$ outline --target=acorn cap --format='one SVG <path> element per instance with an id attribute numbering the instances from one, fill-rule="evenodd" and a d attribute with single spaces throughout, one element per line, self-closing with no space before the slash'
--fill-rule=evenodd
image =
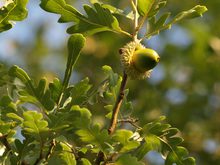
<path id="1" fill-rule="evenodd" d="M 127 44 L 122 48 L 120 49 L 121 61 L 122 64 L 124 68 L 126 74 L 132 79 L 145 79 L 146 77 L 150 77 L 150 74 L 152 70 L 157 64 L 159 61 L 159 55 L 154 50 L 146 48 L 140 43 L 138 42 L 134 42 L 134 41 Z"/>

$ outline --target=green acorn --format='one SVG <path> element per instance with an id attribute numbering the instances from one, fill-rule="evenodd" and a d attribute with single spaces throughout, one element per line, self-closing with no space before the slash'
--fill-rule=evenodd
<path id="1" fill-rule="evenodd" d="M 130 42 L 122 48 L 120 50 L 121 58 L 121 62 L 127 75 L 133 79 L 144 79 L 147 77 L 149 77 L 152 70 L 157 64 L 158 63 L 160 58 L 156 51 L 155 51 L 152 49 L 146 48 L 141 44 L 138 42 Z"/>
<path id="2" fill-rule="evenodd" d="M 156 66 L 159 61 L 160 58 L 156 51 L 155 51 L 152 49 L 144 48 L 146 49 L 140 49 L 135 51 L 133 55 L 132 60 L 134 64 L 134 65 L 140 72 L 144 72 L 152 69 Z"/>

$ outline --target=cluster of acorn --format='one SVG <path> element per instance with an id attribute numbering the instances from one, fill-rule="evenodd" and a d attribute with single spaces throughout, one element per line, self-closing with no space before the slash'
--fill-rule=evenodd
<path id="1" fill-rule="evenodd" d="M 125 71 L 125 72 L 130 78 L 135 79 L 143 79 L 150 76 L 150 74 L 153 68 L 156 66 L 160 59 L 159 54 L 158 56 L 157 52 L 152 49 L 146 48 L 139 42 L 132 41 L 127 44 L 122 48 L 119 51 L 119 52 L 121 56 L 121 62 Z"/>

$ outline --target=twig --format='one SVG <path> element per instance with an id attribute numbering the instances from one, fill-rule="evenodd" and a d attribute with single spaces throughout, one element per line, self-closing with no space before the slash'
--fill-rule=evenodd
<path id="1" fill-rule="evenodd" d="M 120 88 L 119 94 L 114 107 L 113 110 L 111 121 L 110 126 L 108 130 L 108 133 L 111 134 L 113 133 L 117 125 L 117 122 L 118 114 L 120 110 L 121 105 L 124 97 L 124 91 L 127 81 L 127 75 L 124 71 L 123 77 Z"/>
<path id="2" fill-rule="evenodd" d="M 139 33 L 138 32 L 142 27 L 144 23 L 148 16 L 148 14 L 150 10 L 146 13 L 145 14 L 142 18 L 139 24 L 138 25 L 137 27 L 136 25 L 135 33 Z M 151 9 L 154 3 L 155 2 L 151 3 L 150 9 Z"/>
<path id="3" fill-rule="evenodd" d="M 133 40 L 136 41 L 137 41 L 137 37 L 138 29 L 137 30 L 138 24 L 138 17 L 137 4 L 137 0 L 133 0 L 135 1 L 131 0 L 131 3 L 134 16 L 134 23 L 133 36 Z"/>
<path id="4" fill-rule="evenodd" d="M 0 141 L 5 147 L 7 151 L 11 151 L 11 147 L 7 139 L 7 135 L 3 135 L 1 136 L 0 137 Z"/>
<path id="5" fill-rule="evenodd" d="M 96 159 L 95 162 L 96 165 L 100 165 L 100 163 L 104 161 L 105 156 L 103 152 L 101 150 L 98 154 Z"/>
<path id="6" fill-rule="evenodd" d="M 46 154 L 45 158 L 47 161 L 50 157 L 56 144 L 56 143 L 55 139 L 52 139 L 52 141 L 50 143 L 49 149 L 47 154 Z"/>
<path id="7" fill-rule="evenodd" d="M 138 122 L 138 119 L 130 118 L 126 118 L 128 119 L 122 119 L 118 120 L 118 123 L 128 123 L 137 128 L 137 129 L 141 129 L 142 128 L 135 123 Z"/>
<path id="8" fill-rule="evenodd" d="M 108 130 L 108 134 L 110 135 L 114 132 L 117 125 L 118 115 L 124 96 L 124 92 L 127 81 L 127 75 L 124 71 L 122 80 L 118 96 L 114 106 L 112 115 L 111 120 L 111 122 Z M 130 0 L 133 9 L 134 15 L 134 29 L 132 37 L 133 37 L 133 41 L 137 41 L 137 34 L 138 32 L 136 31 L 138 24 L 138 17 L 137 4 L 137 0 Z M 95 163 L 98 165 L 105 160 L 105 156 L 103 152 L 101 151 L 100 150 L 96 159 Z M 104 165 L 108 163 L 106 162 L 110 160 L 109 159 L 103 163 L 105 164 Z"/>

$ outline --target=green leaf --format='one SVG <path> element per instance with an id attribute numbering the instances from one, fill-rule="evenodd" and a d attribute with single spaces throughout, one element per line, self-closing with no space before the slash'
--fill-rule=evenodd
<path id="1" fill-rule="evenodd" d="M 62 91 L 62 84 L 58 78 L 56 78 L 52 81 L 54 82 L 49 83 L 49 89 L 51 94 L 51 98 L 56 102 L 58 100 L 59 96 Z"/>
<path id="2" fill-rule="evenodd" d="M 136 150 L 134 154 L 137 158 L 139 160 L 143 159 L 143 158 L 148 152 L 153 150 L 156 151 L 160 151 L 161 145 L 161 144 L 160 140 L 157 138 L 158 137 L 152 134 L 150 134 L 148 135 L 144 138 L 144 143 Z"/>
<path id="3" fill-rule="evenodd" d="M 13 101 L 9 96 L 3 96 L 0 100 L 0 105 L 1 119 L 5 119 L 5 117 L 6 117 L 8 113 L 16 113 L 17 111 L 17 109 L 16 105 Z"/>
<path id="4" fill-rule="evenodd" d="M 108 4 L 102 4 L 103 9 L 104 8 L 108 8 L 106 9 L 110 10 L 111 13 L 115 15 L 114 16 L 118 17 L 116 16 L 122 16 L 122 17 L 127 19 L 131 21 L 132 21 L 134 17 L 130 13 L 128 14 L 125 13 L 125 11 L 120 9 Z"/>
<path id="5" fill-rule="evenodd" d="M 30 157 L 30 153 L 34 151 L 36 146 L 37 145 L 32 142 L 34 142 L 33 138 L 29 137 L 25 139 L 24 138 L 23 142 L 19 141 L 21 140 L 15 139 L 14 145 L 15 143 L 16 150 L 19 155 L 18 154 L 20 161 L 21 159 L 21 161 L 25 159 L 26 155 L 28 157 Z"/>
<path id="6" fill-rule="evenodd" d="M 119 146 L 120 146 L 118 151 L 121 152 L 121 153 L 130 151 L 138 147 L 140 144 L 139 142 L 132 139 L 133 132 L 128 130 L 123 129 L 119 129 L 121 130 L 118 130 L 114 133 L 113 138 L 113 139 L 115 142 L 119 142 Z"/>
<path id="7" fill-rule="evenodd" d="M 116 160 L 115 165 L 144 165 L 144 164 L 138 161 L 136 157 L 134 157 L 129 154 L 124 154 L 122 155 Z"/>
<path id="8" fill-rule="evenodd" d="M 72 106 L 70 110 L 69 107 L 65 107 L 68 108 L 61 111 L 63 112 L 59 112 L 55 114 L 50 114 L 49 117 L 51 122 L 50 123 L 50 128 L 53 130 L 60 130 L 65 132 L 66 131 L 70 129 L 86 129 L 89 127 L 91 118 L 91 114 L 89 110 L 85 108 L 79 108 L 81 107 L 74 105 L 76 106 Z"/>
<path id="9" fill-rule="evenodd" d="M 89 80 L 90 79 L 86 78 L 85 79 L 74 85 L 71 90 L 71 96 L 72 98 L 71 105 L 80 105 L 86 102 L 87 100 L 88 102 L 88 98 L 87 94 L 89 90 L 92 86 L 89 84 Z"/>
<path id="10" fill-rule="evenodd" d="M 91 117 L 92 115 L 90 111 L 86 108 L 81 108 L 78 106 L 72 106 L 70 113 L 75 113 L 75 117 L 73 121 L 73 123 L 75 126 L 76 127 L 80 129 L 83 128 L 87 128 L 90 124 Z"/>
<path id="11" fill-rule="evenodd" d="M 16 77 L 19 79 L 25 84 L 29 82 L 31 80 L 27 73 L 22 69 L 19 67 L 15 65 L 13 66 L 12 66 L 9 70 L 8 74 L 13 77 L 15 78 Z"/>
<path id="12" fill-rule="evenodd" d="M 164 21 L 165 17 L 167 19 L 169 15 L 168 14 L 163 16 L 161 19 L 162 19 L 162 21 L 159 19 L 161 22 L 161 23 L 159 23 L 159 21 L 157 26 L 154 20 L 155 20 L 155 18 L 151 18 L 153 19 L 149 22 L 151 26 L 150 30 L 147 32 L 146 37 L 147 38 L 148 38 L 159 33 L 159 32 L 163 30 L 170 29 L 172 25 L 181 21 L 185 19 L 190 19 L 202 16 L 207 10 L 208 9 L 204 6 L 196 5 L 198 6 L 196 6 L 189 10 L 181 12 L 178 14 L 170 21 L 166 24 L 160 24 Z"/>
<path id="13" fill-rule="evenodd" d="M 20 21 L 26 18 L 28 13 L 26 6 L 28 2 L 28 0 L 14 0 L 6 6 L 1 7 L 0 10 L 0 33 L 7 30 L 11 29 L 13 25 L 12 21 Z"/>
<path id="14" fill-rule="evenodd" d="M 22 122 L 23 120 L 23 118 L 22 118 L 16 114 L 14 113 L 7 113 L 7 117 L 14 119 L 15 119 Z"/>
<path id="15" fill-rule="evenodd" d="M 84 9 L 87 15 L 87 18 L 82 20 L 80 20 L 79 24 L 77 24 L 67 29 L 67 32 L 71 34 L 74 33 L 82 33 L 86 35 L 91 35 L 100 32 L 107 31 L 120 32 L 121 30 L 119 26 L 119 24 L 116 18 L 111 13 L 109 9 L 105 8 L 103 8 L 100 4 L 96 3 L 94 5 L 94 10 L 91 6 L 85 5 L 84 4 Z"/>
<path id="16" fill-rule="evenodd" d="M 95 3 L 94 5 L 94 9 L 91 7 L 87 5 L 84 6 L 84 9 L 87 14 L 87 17 L 83 15 L 73 7 L 69 5 L 63 0 L 41 0 L 41 4 L 40 5 L 44 10 L 61 15 L 59 22 L 74 22 L 75 24 L 71 27 L 67 29 L 67 32 L 71 34 L 74 33 L 82 33 L 85 35 L 92 35 L 92 34 L 104 31 L 122 32 L 121 28 L 120 30 L 119 24 L 117 20 L 111 13 L 109 9 L 102 7 L 99 3 Z"/>
<path id="17" fill-rule="evenodd" d="M 0 63 L 0 87 L 4 86 L 5 85 L 6 85 L 9 80 L 8 81 L 7 71 L 7 67 L 3 64 Z"/>
<path id="18" fill-rule="evenodd" d="M 201 17 L 203 14 L 204 13 L 208 10 L 206 7 L 207 6 L 202 6 L 198 5 L 189 10 L 181 12 L 182 13 L 177 14 L 171 22 L 173 22 L 174 23 L 179 21 L 183 19 L 190 19 L 198 17 Z"/>
<path id="19" fill-rule="evenodd" d="M 66 68 L 63 84 L 63 86 L 64 90 L 67 86 L 69 82 L 70 77 L 73 69 L 79 57 L 81 51 L 84 46 L 85 42 L 85 39 L 82 34 L 75 34 L 71 35 L 68 41 L 68 56 Z"/>
<path id="20" fill-rule="evenodd" d="M 62 15 L 61 16 L 59 20 L 59 22 L 71 22 L 71 21 L 75 22 L 79 22 L 79 17 L 83 17 L 81 13 L 79 13 L 76 9 L 71 6 L 67 4 L 66 4 L 65 0 L 41 0 L 40 7 L 46 11 L 58 14 Z"/>
<path id="21" fill-rule="evenodd" d="M 83 142 L 89 143 L 95 145 L 101 150 L 104 152 L 105 152 L 111 148 L 109 145 L 111 142 L 110 136 L 108 135 L 108 131 L 106 130 L 102 130 L 102 132 L 98 124 L 94 125 L 93 127 L 93 125 L 87 128 L 77 130 L 76 133 L 80 138 Z"/>
<path id="22" fill-rule="evenodd" d="M 72 64 L 74 68 L 74 64 L 75 65 L 77 61 L 81 51 L 85 44 L 85 39 L 86 41 L 85 36 L 84 38 L 82 34 L 74 34 L 72 35 L 71 35 L 68 41 L 68 58 L 67 67 L 70 67 L 71 63 Z"/>
<path id="23" fill-rule="evenodd" d="M 7 134 L 11 131 L 11 126 L 12 128 L 13 123 L 10 122 L 9 124 L 9 122 L 7 123 L 0 120 L 0 132 L 2 135 L 6 135 Z"/>
<path id="24" fill-rule="evenodd" d="M 164 117 L 160 117 L 159 119 L 149 123 L 145 125 L 141 131 L 140 132 L 141 137 L 144 137 L 144 141 L 142 145 L 135 150 L 133 154 L 140 160 L 144 157 L 146 153 L 152 150 L 155 150 L 159 152 L 165 157 L 166 157 L 166 165 L 173 165 L 174 162 L 178 165 L 185 165 L 185 162 L 189 162 L 190 165 L 194 163 L 195 164 L 194 158 L 188 157 L 188 152 L 184 147 L 178 146 L 182 143 L 183 139 L 178 134 L 179 130 L 175 128 L 172 128 L 169 124 L 165 124 L 161 122 L 165 119 Z"/>
<path id="25" fill-rule="evenodd" d="M 45 78 L 44 78 L 40 80 L 37 87 L 35 89 L 35 96 L 39 102 L 43 105 L 45 109 L 50 110 L 52 110 L 53 109 L 55 105 L 55 101 L 51 98 L 51 94 L 50 90 L 46 89 L 46 86 L 47 82 Z"/>
<path id="26" fill-rule="evenodd" d="M 138 4 L 137 8 L 138 12 L 141 16 L 144 16 L 148 14 L 151 9 L 151 8 L 153 5 L 155 1 L 156 0 L 138 0 Z"/>
<path id="27" fill-rule="evenodd" d="M 76 165 L 76 162 L 74 154 L 72 152 L 71 148 L 65 144 L 61 142 L 57 144 L 54 150 L 54 151 L 48 161 L 48 165 Z"/>
<path id="28" fill-rule="evenodd" d="M 81 159 L 82 165 L 92 165 L 88 159 L 83 158 Z"/>
<path id="29" fill-rule="evenodd" d="M 151 9 L 148 14 L 148 18 L 150 18 L 156 15 L 160 10 L 162 8 L 166 5 L 167 1 L 168 0 L 155 0 L 153 5 L 152 5 Z"/>
<path id="30" fill-rule="evenodd" d="M 48 132 L 49 130 L 47 121 L 43 120 L 43 116 L 42 114 L 35 111 L 27 111 L 23 113 L 24 119 L 23 126 L 22 126 L 25 132 L 26 133 L 38 139 L 44 140 L 46 139 L 42 139 L 43 135 L 44 134 Z"/>
<path id="31" fill-rule="evenodd" d="M 174 148 L 173 151 L 170 152 L 167 157 L 165 161 L 165 165 L 173 165 L 175 163 L 177 165 L 186 165 L 184 164 L 191 165 L 195 165 L 196 163 L 195 164 L 195 159 L 191 157 L 187 157 L 188 153 L 188 151 L 183 147 L 177 146 L 179 147 Z"/>
<path id="32" fill-rule="evenodd" d="M 168 13 L 165 13 L 159 18 L 155 24 L 155 27 L 153 28 L 158 29 L 165 24 L 166 21 L 169 17 L 171 13 L 170 12 L 166 12 Z"/>
<path id="33" fill-rule="evenodd" d="M 15 82 L 16 87 L 17 85 L 19 97 L 20 101 L 24 102 L 28 102 L 36 105 L 37 106 L 42 106 L 47 110 L 51 110 L 53 109 L 55 105 L 55 101 L 53 99 L 51 95 L 51 91 L 45 88 L 47 87 L 46 86 L 47 82 L 45 78 L 43 78 L 41 79 L 36 87 L 32 80 L 25 71 L 17 66 L 12 66 L 9 71 L 9 75 L 14 78 L 18 78 L 25 86 L 26 87 L 22 87 L 21 84 L 19 84 Z M 56 92 L 54 91 L 52 91 L 52 92 Z"/>
<path id="34" fill-rule="evenodd" d="M 42 98 L 44 94 L 46 89 L 46 79 L 44 78 L 40 80 L 38 86 L 36 88 L 37 93 L 37 97 L 41 98 L 41 96 Z"/>

